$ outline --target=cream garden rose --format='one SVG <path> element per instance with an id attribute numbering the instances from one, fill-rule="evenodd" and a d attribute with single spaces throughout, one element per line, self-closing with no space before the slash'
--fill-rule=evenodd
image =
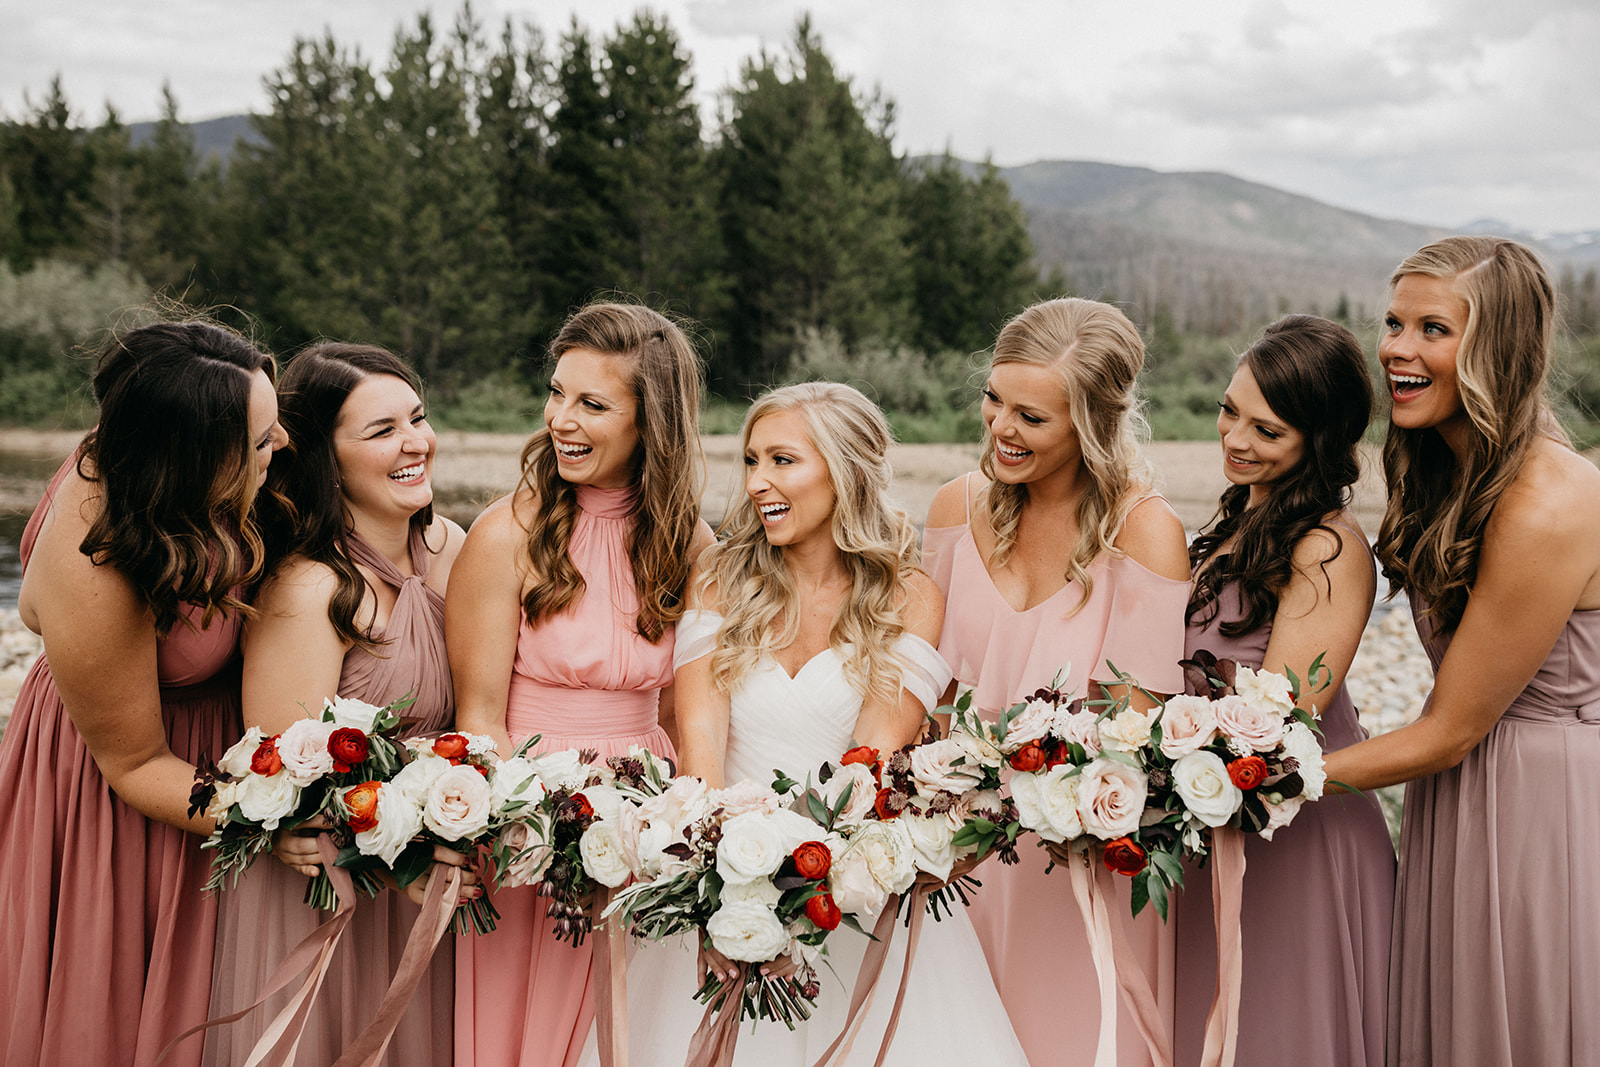
<path id="1" fill-rule="evenodd" d="M 715 948 L 730 960 L 746 962 L 764 962 L 774 959 L 784 951 L 789 941 L 788 933 L 771 909 L 754 900 L 739 900 L 723 904 L 707 921 L 706 929 Z"/>
<path id="2" fill-rule="evenodd" d="M 1037 773 L 1016 775 L 1011 782 L 1013 800 L 1023 827 L 1036 833 L 1047 842 L 1063 843 L 1083 835 L 1084 825 L 1078 810 L 1080 774 L 1068 763 Z"/>
<path id="3" fill-rule="evenodd" d="M 1084 767 L 1079 784 L 1079 814 L 1086 831 L 1105 841 L 1137 831 L 1146 800 L 1147 778 L 1143 771 L 1113 759 L 1099 758 Z"/>
<path id="4" fill-rule="evenodd" d="M 334 770 L 334 763 L 328 747 L 329 737 L 340 724 L 306 718 L 294 721 L 278 736 L 276 748 L 285 772 L 297 786 L 306 787 Z"/>
<path id="5" fill-rule="evenodd" d="M 491 815 L 490 785 L 474 766 L 463 764 L 451 766 L 433 779 L 422 810 L 424 826 L 448 841 L 472 839 L 486 829 Z"/>
<path id="6" fill-rule="evenodd" d="M 1229 777 L 1225 763 L 1215 753 L 1199 751 L 1185 756 L 1176 761 L 1172 768 L 1174 788 L 1192 815 L 1205 825 L 1214 828 L 1226 824 L 1237 810 L 1242 800 L 1242 794 Z"/>
<path id="7" fill-rule="evenodd" d="M 1256 752 L 1269 752 L 1276 748 L 1283 738 L 1284 720 L 1282 713 L 1269 706 L 1251 703 L 1238 696 L 1226 696 L 1214 702 L 1218 730 L 1233 742 L 1237 742 L 1235 749 L 1243 748 Z"/>
<path id="8" fill-rule="evenodd" d="M 1211 701 L 1203 697 L 1188 695 L 1178 695 L 1167 699 L 1160 720 L 1162 729 L 1161 752 L 1170 759 L 1176 760 L 1199 750 L 1215 740 L 1217 731 L 1217 720 Z"/>

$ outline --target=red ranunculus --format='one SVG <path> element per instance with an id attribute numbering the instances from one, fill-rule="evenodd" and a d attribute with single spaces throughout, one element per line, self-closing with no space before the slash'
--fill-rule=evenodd
<path id="1" fill-rule="evenodd" d="M 1130 838 L 1124 835 L 1105 844 L 1103 856 L 1103 861 L 1106 867 L 1113 872 L 1129 876 L 1137 874 L 1147 866 L 1147 856 L 1145 850 Z"/>
<path id="2" fill-rule="evenodd" d="M 468 752 L 468 740 L 464 735 L 457 733 L 449 733 L 441 736 L 435 740 L 432 747 L 435 754 L 439 756 L 450 760 L 454 763 L 458 763 L 465 758 Z"/>
<path id="3" fill-rule="evenodd" d="M 872 771 L 875 779 L 881 784 L 881 778 L 882 764 L 879 750 L 869 746 L 857 746 L 844 753 L 840 760 L 841 765 L 860 764 Z"/>
<path id="4" fill-rule="evenodd" d="M 818 928 L 831 931 L 841 923 L 842 913 L 830 893 L 824 893 L 807 899 L 805 906 L 806 915 Z"/>
<path id="5" fill-rule="evenodd" d="M 276 774 L 282 769 L 283 764 L 276 747 L 277 737 L 275 735 L 263 740 L 251 757 L 250 767 L 252 772 L 264 776 L 271 776 Z"/>
<path id="6" fill-rule="evenodd" d="M 1046 752 L 1044 766 L 1049 769 L 1069 762 L 1071 757 L 1069 746 L 1067 742 L 1058 740 L 1051 743 Z"/>
<path id="7" fill-rule="evenodd" d="M 572 794 L 571 801 L 579 819 L 584 820 L 592 819 L 594 815 L 594 808 L 582 792 Z"/>
<path id="8" fill-rule="evenodd" d="M 1033 772 L 1042 769 L 1046 764 L 1047 756 L 1043 746 L 1037 741 L 1030 741 L 1015 752 L 1009 758 L 1010 766 L 1015 770 L 1021 772 Z"/>
<path id="9" fill-rule="evenodd" d="M 1227 769 L 1231 780 L 1240 790 L 1249 790 L 1258 787 L 1268 776 L 1268 767 L 1266 761 L 1259 756 L 1251 755 L 1238 758 L 1227 764 Z"/>
<path id="10" fill-rule="evenodd" d="M 329 737 L 328 750 L 333 759 L 335 770 L 340 773 L 347 773 L 366 760 L 369 750 L 368 737 L 360 730 L 348 727 L 334 730 Z"/>
<path id="11" fill-rule="evenodd" d="M 897 817 L 906 805 L 906 798 L 891 788 L 886 787 L 879 790 L 874 803 L 874 810 L 880 820 L 889 820 Z"/>
<path id="12" fill-rule="evenodd" d="M 378 824 L 377 809 L 381 783 L 377 781 L 367 781 L 348 788 L 343 795 L 343 802 L 349 813 L 348 823 L 352 831 L 359 833 L 373 829 Z"/>
<path id="13" fill-rule="evenodd" d="M 797 872 L 801 877 L 812 880 L 825 878 L 831 868 L 831 852 L 822 841 L 808 841 L 798 846 L 792 853 Z"/>

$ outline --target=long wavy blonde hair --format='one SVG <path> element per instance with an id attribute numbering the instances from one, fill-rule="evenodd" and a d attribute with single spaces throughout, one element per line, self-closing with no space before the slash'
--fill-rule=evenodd
<path id="1" fill-rule="evenodd" d="M 1073 614 L 1087 602 L 1094 585 L 1087 568 L 1103 554 L 1122 555 L 1113 545 L 1133 504 L 1150 491 L 1155 478 L 1140 443 L 1148 434 L 1135 384 L 1146 353 L 1137 329 L 1120 310 L 1106 303 L 1078 298 L 1060 298 L 1032 305 L 1006 323 L 998 335 L 990 367 L 1011 363 L 1048 367 L 1059 374 L 1089 481 L 1075 508 L 1079 533 L 1064 576 L 1079 583 L 1082 593 Z M 1026 484 L 1007 484 L 996 479 L 993 435 L 986 429 L 980 468 L 989 481 L 981 504 L 996 540 L 988 561 L 991 566 L 1002 566 L 1012 554 L 1028 492 Z"/>
<path id="2" fill-rule="evenodd" d="M 551 362 L 576 349 L 626 358 L 630 362 L 640 445 L 631 483 L 636 491 L 627 545 L 639 601 L 637 633 L 656 643 L 682 614 L 699 511 L 704 462 L 699 440 L 698 418 L 703 381 L 703 364 L 684 330 L 663 315 L 639 304 L 593 303 L 570 315 L 550 346 Z M 569 555 L 569 547 L 578 512 L 577 486 L 561 477 L 548 426 L 536 430 L 523 449 L 520 487 L 534 491 L 539 508 L 528 530 L 527 550 L 534 577 L 522 600 L 529 623 L 558 614 L 576 602 L 585 590 L 585 582 Z"/>
<path id="3" fill-rule="evenodd" d="M 839 383 L 811 382 L 778 388 L 759 397 L 746 414 L 741 435 L 747 449 L 753 427 L 766 415 L 788 411 L 801 416 L 808 439 L 826 463 L 835 499 L 831 531 L 852 583 L 830 626 L 829 645 L 843 655 L 846 677 L 863 698 L 894 699 L 899 690 L 902 665 L 891 647 L 904 630 L 899 601 L 919 562 L 915 527 L 907 515 L 887 499 L 892 472 L 886 455 L 893 436 L 880 409 L 857 390 Z M 797 589 L 781 548 L 768 543 L 756 504 L 746 495 L 723 526 L 728 538 L 709 550 L 701 588 L 715 588 L 724 617 L 711 663 L 715 683 L 729 691 L 763 658 L 790 645 L 797 637 L 800 619 Z"/>
<path id="4" fill-rule="evenodd" d="M 1535 441 L 1542 436 L 1569 443 L 1554 417 L 1546 393 L 1556 305 L 1554 289 L 1541 262 L 1520 243 L 1493 237 L 1450 237 L 1424 247 L 1401 263 L 1390 279 L 1390 291 L 1405 276 L 1418 275 L 1447 280 L 1469 310 L 1455 358 L 1460 401 L 1471 427 L 1466 455 L 1458 459 L 1435 428 L 1405 429 L 1390 424 L 1383 452 L 1388 501 L 1375 548 L 1393 593 L 1403 588 L 1421 595 L 1439 627 L 1452 630 L 1460 621 L 1476 574 L 1485 528 L 1497 502 L 1520 471 Z"/>

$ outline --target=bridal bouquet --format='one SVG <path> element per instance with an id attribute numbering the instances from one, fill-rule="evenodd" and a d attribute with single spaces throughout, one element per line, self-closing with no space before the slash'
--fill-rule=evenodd
<path id="1" fill-rule="evenodd" d="M 1135 916 L 1149 902 L 1165 920 L 1169 891 L 1182 885 L 1183 859 L 1208 853 L 1210 829 L 1228 825 L 1267 836 L 1290 821 L 1303 802 L 1320 797 L 1325 779 L 1314 718 L 1297 708 L 1299 680 L 1222 661 L 1203 653 L 1183 665 L 1201 695 L 1177 696 L 1144 712 L 1124 700 L 1091 702 L 1072 698 L 1056 683 L 1009 708 L 995 724 L 959 721 L 960 731 L 977 730 L 1006 757 L 1014 772 L 1009 785 L 1022 827 L 1048 841 L 1098 853 L 1107 869 L 1132 878 L 1132 909 Z M 1323 670 L 1319 658 L 1310 671 L 1314 681 Z M 1133 679 L 1118 674 L 1124 684 L 1136 689 Z"/>
<path id="2" fill-rule="evenodd" d="M 712 790 L 697 778 L 677 777 L 658 794 L 638 801 L 624 797 L 614 822 L 603 820 L 585 834 L 584 862 L 600 882 L 619 886 L 630 877 L 635 881 L 619 891 L 605 915 L 618 915 L 638 937 L 654 940 L 703 930 L 711 947 L 732 961 L 750 964 L 768 963 L 786 954 L 799 961 L 800 972 L 793 978 L 767 977 L 753 967 L 734 990 L 713 975 L 695 995 L 714 1010 L 727 1008 L 736 1019 L 779 1019 L 792 1029 L 796 1019 L 808 1019 L 818 990 L 814 966 L 824 939 L 844 919 L 829 884 L 840 840 L 786 804 L 786 795 L 796 784 L 782 777 L 769 788 L 748 780 Z M 727 999 L 738 996 L 737 1011 Z"/>
<path id="3" fill-rule="evenodd" d="M 631 876 L 617 845 L 617 819 L 625 802 L 639 802 L 664 792 L 670 781 L 671 765 L 648 750 L 635 746 L 626 754 L 597 761 L 595 752 L 559 751 L 528 759 L 520 752 L 502 765 L 501 774 L 513 766 L 516 774 L 491 820 L 495 885 L 500 888 L 537 885 L 540 894 L 551 899 L 546 913 L 553 919 L 557 938 L 580 946 L 593 927 L 588 906 L 599 885 L 614 888 Z"/>
<path id="4" fill-rule="evenodd" d="M 1015 839 L 1021 828 L 1014 805 L 1001 793 L 1002 754 L 978 732 L 954 731 L 947 737 L 936 737 L 899 749 L 884 760 L 877 749 L 861 746 L 846 752 L 837 763 L 826 763 L 818 773 L 819 787 L 806 795 L 814 819 L 846 840 L 829 883 L 842 910 L 869 924 L 877 916 L 891 893 L 905 894 L 919 872 L 947 882 L 957 862 L 999 851 L 1004 862 L 1016 862 Z M 929 894 L 928 907 L 937 919 L 940 907 L 950 911 L 949 891 L 967 900 L 960 880 Z M 964 716 L 969 700 L 948 711 Z"/>

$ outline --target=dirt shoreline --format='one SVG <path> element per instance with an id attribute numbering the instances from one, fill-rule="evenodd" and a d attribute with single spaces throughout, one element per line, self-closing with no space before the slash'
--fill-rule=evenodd
<path id="1" fill-rule="evenodd" d="M 525 438 L 517 435 L 442 431 L 433 474 L 440 510 L 466 524 L 490 501 L 515 487 L 519 471 L 518 459 Z M 1226 484 L 1221 468 L 1219 448 L 1215 441 L 1165 442 L 1150 443 L 1147 451 L 1158 473 L 1160 487 L 1188 529 L 1195 529 L 1209 519 Z M 895 498 L 920 524 L 938 487 L 976 467 L 980 448 L 975 444 L 898 444 L 891 450 Z M 76 431 L 44 431 L 0 427 L 0 453 L 37 460 L 29 471 L 0 473 L 0 512 L 28 513 L 39 499 L 50 472 L 72 449 L 82 435 Z M 720 518 L 742 487 L 738 437 L 719 435 L 702 438 L 707 462 L 707 478 L 703 509 L 709 519 Z M 1363 453 L 1363 477 L 1356 489 L 1355 514 L 1369 534 L 1375 533 L 1384 505 L 1378 450 L 1369 448 Z"/>

